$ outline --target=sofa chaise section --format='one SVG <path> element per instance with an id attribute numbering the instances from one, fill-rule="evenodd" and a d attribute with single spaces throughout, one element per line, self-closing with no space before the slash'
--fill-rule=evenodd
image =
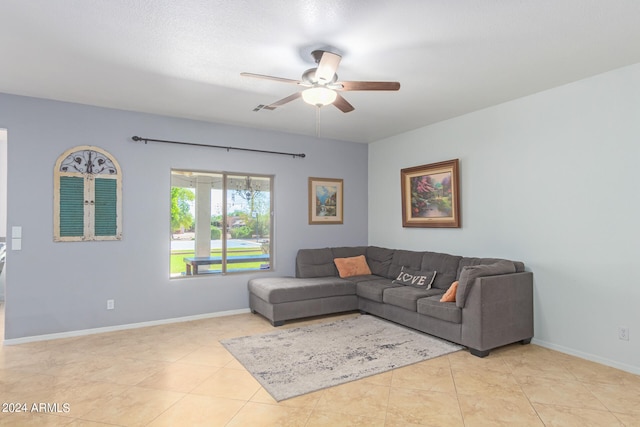
<path id="1" fill-rule="evenodd" d="M 329 277 L 300 278 L 288 277 L 276 277 L 258 278 L 249 280 L 250 307 L 253 313 L 259 313 L 271 321 L 274 326 L 280 326 L 287 320 L 357 310 L 357 298 L 355 290 L 356 286 L 354 282 L 333 276 Z"/>

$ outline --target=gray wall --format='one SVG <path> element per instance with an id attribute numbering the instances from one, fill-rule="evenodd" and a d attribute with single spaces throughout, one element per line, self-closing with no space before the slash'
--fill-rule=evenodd
<path id="1" fill-rule="evenodd" d="M 247 280 L 258 275 L 294 275 L 294 259 L 297 248 L 367 244 L 367 145 L 349 143 L 73 104 L 0 94 L 0 127 L 8 130 L 8 227 L 23 226 L 22 251 L 8 251 L 5 338 L 9 339 L 229 311 L 248 308 Z M 276 266 L 274 272 L 169 280 L 169 189 L 171 168 L 249 172 L 275 175 L 275 246 Z M 53 169 L 56 158 L 68 148 L 85 144 L 98 146 L 108 151 L 117 159 L 123 170 L 123 240 L 112 242 L 53 243 Z M 308 225 L 308 176 L 344 178 L 344 225 Z M 153 138 L 245 147 L 307 154 L 304 159 L 264 154 L 152 143 L 146 144 L 130 142 L 133 135 Z M 115 310 L 106 310 L 106 299 L 115 299 Z"/>
<path id="2" fill-rule="evenodd" d="M 6 217 L 7 213 L 6 206 L 7 184 L 7 176 L 6 172 L 7 166 L 7 154 L 6 131 L 5 129 L 0 128 L 0 242 L 4 241 L 7 235 L 6 230 Z"/>
<path id="3" fill-rule="evenodd" d="M 523 261 L 534 274 L 535 310 L 535 341 L 546 346 L 635 372 L 640 374 L 640 285 L 640 273 L 635 268 L 640 252 L 640 209 L 638 164 L 640 160 L 640 64 L 637 64 L 440 123 L 372 144 L 369 151 L 369 244 L 419 250 L 426 249 L 470 256 L 503 257 Z M 462 229 L 402 229 L 400 198 L 400 169 L 455 158 L 460 158 Z M 618 326 L 630 327 L 630 341 L 618 340 Z"/>

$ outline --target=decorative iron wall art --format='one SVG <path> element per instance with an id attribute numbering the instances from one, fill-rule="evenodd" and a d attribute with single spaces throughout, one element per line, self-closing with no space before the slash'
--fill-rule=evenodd
<path id="1" fill-rule="evenodd" d="M 115 158 L 103 149 L 93 146 L 77 146 L 66 151 L 57 159 L 54 170 L 54 241 L 120 240 L 122 236 L 122 173 L 119 165 Z"/>

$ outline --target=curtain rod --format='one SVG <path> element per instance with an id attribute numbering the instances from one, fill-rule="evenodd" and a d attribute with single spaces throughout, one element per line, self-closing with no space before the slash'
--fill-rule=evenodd
<path id="1" fill-rule="evenodd" d="M 149 138 L 145 138 L 137 136 L 133 136 L 132 140 L 137 142 L 142 140 L 146 145 L 148 141 L 149 142 L 156 142 L 176 144 L 214 148 L 226 149 L 227 151 L 232 150 L 246 151 L 253 152 L 273 154 L 291 156 L 294 158 L 298 157 L 303 158 L 307 156 L 303 153 L 293 153 L 272 151 L 228 146 L 211 145 L 196 143 L 177 141 L 155 139 Z"/>

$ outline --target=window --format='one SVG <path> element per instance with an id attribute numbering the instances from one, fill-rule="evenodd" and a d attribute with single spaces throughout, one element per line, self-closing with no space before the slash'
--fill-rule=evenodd
<path id="1" fill-rule="evenodd" d="M 107 152 L 97 147 L 89 146 L 79 146 L 66 151 L 57 160 L 54 171 L 54 241 L 120 240 L 122 238 L 121 227 L 121 172 L 117 161 Z"/>
<path id="2" fill-rule="evenodd" d="M 170 274 L 172 278 L 208 274 L 220 274 L 261 270 L 270 270 L 273 264 L 272 250 L 273 232 L 272 224 L 273 176 L 256 175 L 252 174 L 171 170 L 171 201 Z"/>

